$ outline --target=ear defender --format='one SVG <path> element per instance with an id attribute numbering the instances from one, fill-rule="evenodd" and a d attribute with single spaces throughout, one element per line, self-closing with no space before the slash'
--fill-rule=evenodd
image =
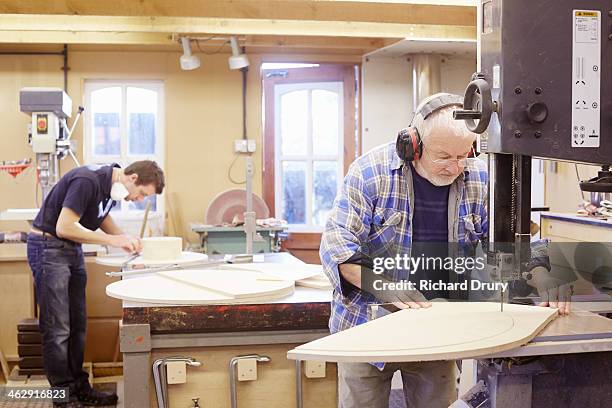
<path id="1" fill-rule="evenodd" d="M 420 159 L 423 151 L 422 140 L 417 127 L 412 126 L 402 130 L 398 134 L 396 142 L 396 151 L 399 157 L 405 162 L 416 161 Z M 463 107 L 463 98 L 457 95 L 442 93 L 432 96 L 432 98 L 418 107 L 414 116 L 419 115 L 423 116 L 423 121 L 434 112 L 449 106 L 454 106 Z M 414 122 L 414 117 L 413 118 L 410 125 Z"/>
<path id="2" fill-rule="evenodd" d="M 396 142 L 396 150 L 399 157 L 405 162 L 416 161 L 421 157 L 422 149 L 422 142 L 417 129 L 412 127 L 401 130 L 398 134 Z"/>

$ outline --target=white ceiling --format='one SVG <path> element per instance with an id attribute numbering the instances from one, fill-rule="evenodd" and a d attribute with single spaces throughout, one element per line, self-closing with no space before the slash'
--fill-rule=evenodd
<path id="1" fill-rule="evenodd" d="M 447 40 L 414 40 L 407 38 L 396 43 L 371 52 L 366 56 L 401 57 L 405 55 L 427 53 L 457 56 L 476 57 L 476 40 L 449 41 Z"/>

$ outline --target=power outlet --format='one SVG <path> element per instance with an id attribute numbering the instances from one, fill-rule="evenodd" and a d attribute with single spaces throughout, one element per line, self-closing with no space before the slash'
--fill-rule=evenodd
<path id="1" fill-rule="evenodd" d="M 253 358 L 247 359 L 242 359 L 237 362 L 237 372 L 239 381 L 252 381 L 257 380 L 257 361 Z"/>
<path id="2" fill-rule="evenodd" d="M 306 360 L 304 369 L 306 378 L 325 378 L 326 374 L 326 361 L 314 361 Z"/>
<path id="3" fill-rule="evenodd" d="M 168 384 L 182 384 L 186 383 L 186 363 L 183 361 L 171 361 L 166 363 L 166 375 Z"/>
<path id="4" fill-rule="evenodd" d="M 252 153 L 256 151 L 256 144 L 254 139 L 238 139 L 234 140 L 234 152 L 237 153 Z"/>

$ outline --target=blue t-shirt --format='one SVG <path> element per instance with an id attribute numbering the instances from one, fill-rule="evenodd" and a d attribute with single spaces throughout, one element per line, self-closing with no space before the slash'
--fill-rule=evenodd
<path id="1" fill-rule="evenodd" d="M 109 166 L 100 166 L 96 165 L 79 167 L 71 170 L 62 177 L 49 193 L 32 225 L 39 230 L 56 236 L 56 226 L 59 215 L 63 207 L 69 208 L 80 216 L 79 223 L 84 227 L 90 230 L 97 230 L 116 202 L 109 197 L 112 185 L 112 171 L 114 167 L 120 167 L 116 163 Z"/>
<path id="2" fill-rule="evenodd" d="M 444 186 L 436 186 L 418 174 L 411 164 L 413 179 L 414 201 L 413 206 L 414 210 L 412 223 L 413 237 L 412 242 L 448 242 L 448 201 L 450 185 Z"/>
<path id="3" fill-rule="evenodd" d="M 436 186 L 418 174 L 412 165 L 414 200 L 413 205 L 414 209 L 412 223 L 413 236 L 412 245 L 412 257 L 419 256 L 445 259 L 448 255 L 448 201 L 450 186 Z M 414 274 L 411 279 L 417 281 L 421 280 L 436 281 L 449 281 L 449 274 L 447 270 L 436 267 L 430 268 L 424 268 Z M 423 294 L 427 299 L 438 298 L 449 298 L 449 293 L 445 290 L 422 290 Z"/>

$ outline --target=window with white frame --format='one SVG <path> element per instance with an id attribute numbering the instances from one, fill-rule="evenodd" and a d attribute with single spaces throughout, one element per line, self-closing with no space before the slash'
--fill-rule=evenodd
<path id="1" fill-rule="evenodd" d="M 86 80 L 85 85 L 85 107 L 84 158 L 86 164 L 103 164 L 118 163 L 124 168 L 136 160 L 155 160 L 163 169 L 164 155 L 164 126 L 163 85 L 162 81 L 124 81 Z M 146 202 L 124 202 L 114 207 L 112 216 L 131 231 L 129 220 L 141 220 Z M 155 229 L 154 233 L 161 233 L 163 229 L 164 200 L 156 195 L 147 198 L 151 203 L 150 218 Z"/>
<path id="2" fill-rule="evenodd" d="M 287 220 L 291 231 L 318 232 L 322 231 L 342 179 L 344 139 L 343 82 L 306 82 L 304 83 L 278 84 L 274 87 L 275 131 L 275 207 L 281 218 Z"/>

